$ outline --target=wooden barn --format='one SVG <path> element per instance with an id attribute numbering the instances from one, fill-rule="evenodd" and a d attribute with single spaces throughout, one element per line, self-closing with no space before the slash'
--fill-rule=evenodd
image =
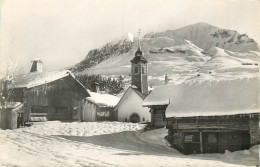
<path id="1" fill-rule="evenodd" d="M 115 117 L 112 111 L 120 99 L 117 97 L 112 95 L 106 94 L 102 94 L 98 92 L 89 92 L 90 96 L 85 99 L 85 104 L 84 102 L 81 119 L 83 121 L 91 122 L 89 121 L 114 121 L 115 119 Z"/>
<path id="2" fill-rule="evenodd" d="M 165 111 L 166 126 L 169 132 L 167 138 L 172 146 L 185 154 L 208 153 L 222 153 L 226 150 L 233 151 L 247 149 L 253 145 L 260 144 L 259 119 L 260 114 L 259 99 L 259 92 L 260 84 L 259 79 L 255 78 L 249 79 L 242 79 L 219 81 L 205 81 L 189 83 L 185 83 L 178 85 L 167 85 L 156 88 L 147 98 L 145 102 L 146 104 L 153 105 L 163 104 L 167 107 Z M 167 106 L 166 101 L 170 98 L 170 104 Z"/>
<path id="3" fill-rule="evenodd" d="M 58 120 L 68 120 L 79 119 L 79 115 L 82 111 L 84 100 L 85 98 L 90 96 L 88 92 L 84 86 L 80 83 L 70 71 L 66 70 L 45 72 L 44 72 L 38 67 L 42 67 L 37 64 L 42 62 L 34 59 L 32 68 L 30 73 L 16 76 L 8 88 L 13 91 L 13 95 L 11 98 L 12 101 L 20 102 L 23 103 L 24 119 L 25 122 L 30 121 Z"/>

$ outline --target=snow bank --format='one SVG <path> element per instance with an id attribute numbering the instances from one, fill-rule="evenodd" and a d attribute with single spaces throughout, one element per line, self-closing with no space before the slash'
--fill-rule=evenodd
<path id="1" fill-rule="evenodd" d="M 36 166 L 103 166 L 138 166 L 142 167 L 153 166 L 196 167 L 207 167 L 211 166 L 224 167 L 228 166 L 233 167 L 252 166 L 256 166 L 259 159 L 253 156 L 250 149 L 250 155 L 243 153 L 248 151 L 237 152 L 224 154 L 202 154 L 194 156 L 184 156 L 177 151 L 167 146 L 163 138 L 167 133 L 167 129 L 158 129 L 144 132 L 136 131 L 142 129 L 144 125 L 130 123 L 116 122 L 89 122 L 85 123 L 77 122 L 69 123 L 53 121 L 51 122 L 37 123 L 30 127 L 22 128 L 14 130 L 0 130 L 0 166 L 17 166 L 21 167 Z M 253 151 L 256 147 L 253 147 Z"/>
<path id="2" fill-rule="evenodd" d="M 120 99 L 121 98 L 119 98 L 116 96 L 111 95 L 107 94 L 102 94 L 93 92 L 89 92 L 89 93 L 91 97 L 87 97 L 86 99 L 98 105 L 101 105 L 107 107 L 112 107 L 116 106 Z"/>
<path id="3" fill-rule="evenodd" d="M 220 160 L 232 163 L 237 163 L 242 164 L 246 166 L 255 166 L 260 165 L 260 163 L 259 158 L 260 160 L 259 153 L 259 145 L 255 145 L 248 150 L 244 150 L 231 152 L 227 150 L 226 149 L 224 154 L 212 153 L 214 154 L 201 154 L 197 155 L 200 157 L 209 158 L 216 158 Z"/>
<path id="4" fill-rule="evenodd" d="M 166 110 L 166 117 L 178 117 L 201 116 L 228 115 L 240 114 L 253 113 L 260 113 L 259 102 L 259 92 L 260 84 L 258 78 L 251 78 L 249 79 L 237 79 L 233 80 L 211 81 L 200 81 L 188 82 L 177 85 L 169 85 L 159 86 L 145 99 L 143 104 L 144 106 L 155 105 L 166 105 L 170 98 L 170 103 Z"/>
<path id="5" fill-rule="evenodd" d="M 260 152 L 260 145 L 256 145 L 254 146 L 249 149 L 250 153 L 255 154 L 260 156 L 259 154 Z M 260 158 L 260 157 L 259 156 L 259 158 Z"/>
<path id="6" fill-rule="evenodd" d="M 139 124 L 130 123 L 110 122 L 78 122 L 66 123 L 58 121 L 50 121 L 48 122 L 44 122 L 34 123 L 34 125 L 30 127 L 28 127 L 24 129 L 18 129 L 21 131 L 29 131 L 36 134 L 45 135 L 57 135 L 76 136 L 91 136 L 107 134 L 117 133 L 125 131 L 135 131 L 143 129 L 145 125 Z"/>
<path id="7" fill-rule="evenodd" d="M 4 107 L 5 108 L 15 108 L 21 104 L 21 102 L 15 102 L 7 101 Z M 0 109 L 2 109 L 2 106 L 0 106 Z"/>

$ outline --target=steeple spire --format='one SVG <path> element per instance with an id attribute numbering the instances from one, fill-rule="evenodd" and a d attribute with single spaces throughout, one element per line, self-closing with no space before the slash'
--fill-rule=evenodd
<path id="1" fill-rule="evenodd" d="M 140 27 L 137 33 L 138 35 L 138 50 L 141 50 L 140 42 L 140 38 L 141 30 Z"/>

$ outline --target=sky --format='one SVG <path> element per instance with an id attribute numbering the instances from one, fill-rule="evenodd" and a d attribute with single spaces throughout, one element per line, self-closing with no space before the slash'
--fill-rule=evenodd
<path id="1" fill-rule="evenodd" d="M 218 27 L 222 28 L 235 30 L 241 33 L 246 33 L 252 38 L 259 42 L 260 40 L 260 0 L 1 0 L 0 40 L 0 64 L 3 72 L 3 68 L 6 64 L 7 60 L 14 62 L 23 68 L 20 72 L 25 73 L 29 72 L 31 65 L 31 60 L 37 57 L 44 62 L 44 71 L 56 70 L 73 65 L 84 59 L 88 52 L 92 49 L 98 48 L 109 42 L 119 38 L 129 32 L 135 35 L 140 27 L 142 30 L 142 36 L 149 32 L 156 32 L 175 29 L 195 23 L 200 22 L 205 22 Z"/>

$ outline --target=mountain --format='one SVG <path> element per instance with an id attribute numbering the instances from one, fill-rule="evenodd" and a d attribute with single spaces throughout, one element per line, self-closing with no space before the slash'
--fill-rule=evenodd
<path id="1" fill-rule="evenodd" d="M 193 43 L 201 48 L 206 51 L 215 46 L 232 51 L 244 52 L 245 51 L 251 50 L 255 51 L 259 51 L 259 47 L 257 43 L 252 39 L 250 38 L 245 34 L 239 34 L 237 31 L 217 28 L 217 27 L 210 25 L 206 23 L 197 23 L 192 25 L 191 25 L 175 30 L 170 30 L 162 32 L 156 33 L 150 33 L 144 36 L 144 38 L 151 38 L 166 37 L 172 39 L 173 39 L 178 43 L 182 43 L 183 39 L 189 40 L 193 42 Z"/>
<path id="2" fill-rule="evenodd" d="M 154 32 L 146 34 L 140 41 L 142 51 L 149 62 L 149 81 L 150 85 L 158 85 L 163 83 L 164 75 L 168 74 L 172 82 L 176 83 L 191 79 L 203 79 L 239 78 L 257 76 L 259 71 L 258 63 L 260 59 L 259 45 L 245 34 L 240 34 L 236 31 L 232 30 L 223 29 L 204 23 L 198 23 L 174 30 L 169 30 L 162 32 Z M 134 56 L 134 54 L 137 49 L 137 38 L 134 38 L 133 35 L 128 33 L 120 39 L 113 41 L 98 49 L 94 49 L 89 52 L 85 59 L 78 63 L 71 70 L 77 74 L 98 74 L 115 77 L 119 75 L 124 75 L 129 81 L 130 77 L 130 61 Z"/>

